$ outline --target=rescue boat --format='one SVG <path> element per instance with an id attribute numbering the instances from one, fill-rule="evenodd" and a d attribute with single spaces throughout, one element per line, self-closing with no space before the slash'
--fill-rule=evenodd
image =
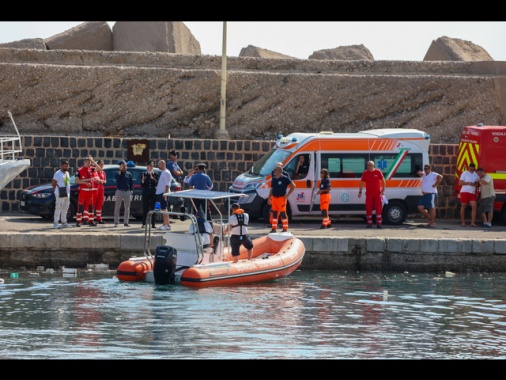
<path id="1" fill-rule="evenodd" d="M 151 252 L 151 222 L 145 224 L 145 244 L 143 256 L 129 258 L 118 266 L 116 276 L 120 281 L 131 282 L 147 282 L 163 285 L 169 284 L 173 285 L 178 284 L 189 287 L 198 288 L 216 286 L 226 286 L 275 280 L 287 276 L 296 270 L 302 262 L 305 252 L 304 243 L 289 232 L 273 233 L 253 239 L 254 245 L 252 259 L 248 260 L 246 249 L 241 246 L 238 261 L 234 262 L 231 254 L 230 237 L 227 232 L 228 218 L 224 219 L 214 201 L 219 200 L 228 200 L 228 210 L 230 210 L 230 199 L 242 196 L 241 194 L 195 190 L 178 191 L 176 196 L 190 199 L 201 198 L 211 202 L 218 211 L 220 218 L 212 221 L 215 234 L 214 248 L 203 248 L 200 234 L 191 235 L 186 232 L 166 231 L 163 236 L 163 245 L 157 246 L 154 253 Z M 197 220 L 193 214 L 167 211 L 150 211 L 147 218 L 151 218 L 157 213 L 186 217 L 194 226 L 194 230 L 198 231 Z M 167 197 L 174 193 L 166 193 Z"/>

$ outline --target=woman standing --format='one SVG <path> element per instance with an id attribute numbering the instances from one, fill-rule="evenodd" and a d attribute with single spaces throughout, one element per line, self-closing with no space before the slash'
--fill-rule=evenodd
<path id="1" fill-rule="evenodd" d="M 143 215 L 143 222 L 142 227 L 144 228 L 147 221 L 147 215 L 150 210 L 153 210 L 156 202 L 156 188 L 158 183 L 159 177 L 157 172 L 153 170 L 154 168 L 154 161 L 149 161 L 146 165 L 148 169 L 142 173 L 141 182 L 142 189 Z M 151 221 L 153 229 L 155 227 L 155 220 L 153 217 Z"/>
<path id="2" fill-rule="evenodd" d="M 322 224 L 320 228 L 322 229 L 331 227 L 331 221 L 329 215 L 329 207 L 331 199 L 331 193 L 330 195 L 331 186 L 329 178 L 329 174 L 328 169 L 322 169 L 320 173 L 321 180 L 319 189 L 316 193 L 320 195 L 320 208 L 323 218 Z"/>

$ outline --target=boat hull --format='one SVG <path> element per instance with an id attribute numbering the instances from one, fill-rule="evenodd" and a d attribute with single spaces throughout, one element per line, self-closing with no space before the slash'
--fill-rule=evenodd
<path id="1" fill-rule="evenodd" d="M 305 254 L 305 249 L 301 240 L 292 237 L 285 240 L 277 240 L 270 235 L 252 240 L 254 241 L 253 260 L 247 260 L 247 250 L 241 247 L 239 260 L 236 264 L 231 261 L 193 266 L 183 271 L 181 275 L 180 282 L 183 286 L 194 287 L 227 286 L 274 280 L 289 275 L 299 267 Z M 225 256 L 232 260 L 231 253 Z M 231 250 L 228 246 L 226 250 Z"/>
<path id="2" fill-rule="evenodd" d="M 118 266 L 116 274 L 117 278 L 121 281 L 130 282 L 142 282 L 146 280 L 146 274 L 154 269 L 154 265 L 153 260 L 143 257 L 137 258 L 131 258 L 128 260 L 123 262 Z"/>
<path id="3" fill-rule="evenodd" d="M 228 286 L 275 280 L 287 276 L 296 270 L 302 262 L 305 252 L 304 244 L 300 239 L 280 234 L 269 234 L 268 236 L 260 237 L 253 240 L 254 247 L 252 259 L 248 260 L 247 250 L 241 246 L 239 260 L 236 264 L 232 261 L 231 248 L 226 246 L 223 261 L 195 265 L 177 270 L 175 274 L 175 283 L 194 288 Z M 156 264 L 154 260 L 144 257 L 135 257 L 121 263 L 117 269 L 117 277 L 120 281 L 133 282 L 154 282 L 153 272 Z"/>

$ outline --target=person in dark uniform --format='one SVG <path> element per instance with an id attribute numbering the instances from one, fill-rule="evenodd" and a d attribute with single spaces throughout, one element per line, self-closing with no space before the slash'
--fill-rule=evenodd
<path id="1" fill-rule="evenodd" d="M 147 215 L 149 211 L 154 209 L 157 197 L 156 192 L 156 188 L 158 183 L 159 177 L 158 173 L 154 169 L 154 161 L 150 161 L 146 163 L 147 170 L 142 173 L 141 179 L 142 193 L 143 215 L 142 221 L 143 221 L 142 227 L 144 228 L 147 221 Z M 152 227 L 155 228 L 155 219 L 156 218 L 152 217 Z"/>
<path id="2" fill-rule="evenodd" d="M 272 208 L 273 216 L 271 223 L 271 233 L 275 233 L 277 228 L 278 218 L 281 217 L 282 225 L 282 232 L 288 232 L 288 217 L 286 213 L 286 206 L 288 197 L 295 189 L 295 184 L 291 179 L 283 174 L 283 169 L 277 165 L 274 169 L 274 175 L 271 181 L 271 186 L 268 201 Z M 290 187 L 289 191 L 287 193 L 287 187 Z"/>
<path id="3" fill-rule="evenodd" d="M 198 163 L 195 168 L 196 168 L 196 172 L 188 178 L 188 184 L 191 188 L 199 190 L 206 190 L 210 191 L 213 187 L 212 179 L 206 174 L 206 165 L 203 163 Z M 205 213 L 206 205 L 206 201 L 203 199 L 195 199 L 194 197 L 193 202 L 196 208 L 195 212 L 201 211 Z M 208 202 L 207 213 L 207 220 L 212 220 L 211 215 L 210 205 Z"/>

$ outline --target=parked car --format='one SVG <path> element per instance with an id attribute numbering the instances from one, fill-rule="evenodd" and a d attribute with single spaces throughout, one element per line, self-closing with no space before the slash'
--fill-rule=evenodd
<path id="1" fill-rule="evenodd" d="M 46 219 L 53 220 L 55 205 L 54 190 L 50 182 L 25 188 L 20 194 L 20 209 L 24 212 L 31 214 L 40 216 Z M 103 219 L 109 219 L 114 217 L 116 183 L 115 176 L 118 170 L 118 165 L 104 165 L 103 169 L 106 174 L 106 183 L 104 186 L 104 203 L 102 213 Z M 142 220 L 142 190 L 141 183 L 142 173 L 147 170 L 145 166 L 137 166 L 126 169 L 132 174 L 134 186 L 134 192 L 131 199 L 130 213 L 130 217 L 138 220 Z M 70 179 L 71 184 L 70 203 L 69 210 L 67 215 L 68 221 L 74 220 L 77 208 L 78 186 L 75 181 L 75 175 L 72 175 Z M 171 203 L 172 211 L 181 212 L 184 204 L 183 199 L 171 197 Z M 171 191 L 176 192 L 182 189 L 181 184 L 173 179 L 171 186 Z M 119 215 L 122 217 L 123 213 L 123 204 Z M 155 168 L 156 172 L 160 172 L 159 168 Z"/>

